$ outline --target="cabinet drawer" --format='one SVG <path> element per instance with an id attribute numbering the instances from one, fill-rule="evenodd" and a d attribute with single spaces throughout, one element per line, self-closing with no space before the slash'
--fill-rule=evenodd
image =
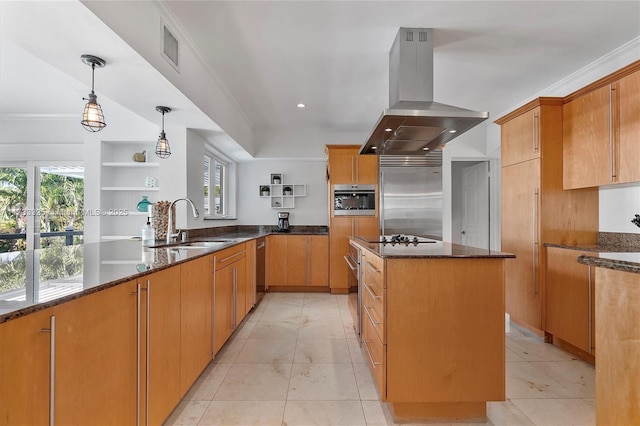
<path id="1" fill-rule="evenodd" d="M 215 253 L 214 254 L 214 259 L 215 271 L 222 268 L 245 256 L 246 253 L 245 248 L 245 243 L 242 243 Z"/>
<path id="2" fill-rule="evenodd" d="M 363 281 L 362 288 L 362 322 L 369 322 L 369 324 L 383 343 L 386 343 L 385 323 L 386 317 L 386 304 L 385 302 L 386 290 L 382 290 L 382 293 L 377 294 Z"/>
<path id="3" fill-rule="evenodd" d="M 376 386 L 381 400 L 386 400 L 386 347 L 378 337 L 376 333 L 372 328 L 371 324 L 368 319 L 365 318 L 362 322 L 363 323 L 362 336 L 362 344 L 369 367 L 376 383 Z"/>
<path id="4" fill-rule="evenodd" d="M 369 268 L 373 272 L 378 273 L 383 278 L 384 265 L 384 261 L 383 259 L 364 250 L 363 251 L 363 263 L 369 264 Z"/>

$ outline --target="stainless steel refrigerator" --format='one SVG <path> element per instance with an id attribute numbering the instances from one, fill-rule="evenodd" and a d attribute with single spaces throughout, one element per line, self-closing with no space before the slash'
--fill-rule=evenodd
<path id="1" fill-rule="evenodd" d="M 397 158 L 386 156 L 380 156 L 380 219 L 381 231 L 382 235 L 405 234 L 429 237 L 442 240 L 442 218 L 443 206 L 442 167 L 441 158 Z"/>

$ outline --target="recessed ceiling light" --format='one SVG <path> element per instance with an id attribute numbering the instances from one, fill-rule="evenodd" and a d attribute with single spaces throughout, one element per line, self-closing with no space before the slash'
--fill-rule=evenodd
<path id="1" fill-rule="evenodd" d="M 370 148 L 373 150 L 376 150 L 378 148 L 374 146 Z"/>
<path id="2" fill-rule="evenodd" d="M 424 147 L 423 150 L 425 151 L 429 151 L 429 148 L 428 147 Z"/>
<path id="3" fill-rule="evenodd" d="M 394 129 L 388 128 L 386 128 L 385 130 L 386 132 L 390 132 Z"/>
<path id="4" fill-rule="evenodd" d="M 306 106 L 306 104 L 302 103 L 298 103 L 297 106 L 299 108 L 305 108 Z"/>
<path id="5" fill-rule="evenodd" d="M 449 130 L 449 133 L 453 133 L 452 134 L 457 132 L 455 131 L 457 130 Z"/>

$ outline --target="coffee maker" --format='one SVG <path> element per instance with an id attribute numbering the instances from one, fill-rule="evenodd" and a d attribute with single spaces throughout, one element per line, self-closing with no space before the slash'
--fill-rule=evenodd
<path id="1" fill-rule="evenodd" d="M 290 232 L 289 223 L 289 212 L 278 212 L 278 220 L 277 231 L 280 232 Z"/>

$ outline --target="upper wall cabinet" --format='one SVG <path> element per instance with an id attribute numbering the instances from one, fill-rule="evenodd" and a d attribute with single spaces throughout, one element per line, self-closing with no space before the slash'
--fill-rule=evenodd
<path id="1" fill-rule="evenodd" d="M 332 184 L 378 184 L 378 157 L 375 155 L 358 155 L 360 146 L 356 145 L 327 145 L 326 151 L 329 158 L 329 176 Z"/>
<path id="2" fill-rule="evenodd" d="M 640 60 L 618 71 L 567 97 L 563 109 L 563 189 L 574 189 L 640 181 L 640 168 L 638 164 L 640 157 L 640 84 Z"/>
<path id="3" fill-rule="evenodd" d="M 510 142 L 502 145 L 502 152 L 501 156 L 502 162 L 502 167 L 541 157 L 540 132 L 540 107 L 538 106 L 504 123 L 501 128 L 502 140 Z"/>

